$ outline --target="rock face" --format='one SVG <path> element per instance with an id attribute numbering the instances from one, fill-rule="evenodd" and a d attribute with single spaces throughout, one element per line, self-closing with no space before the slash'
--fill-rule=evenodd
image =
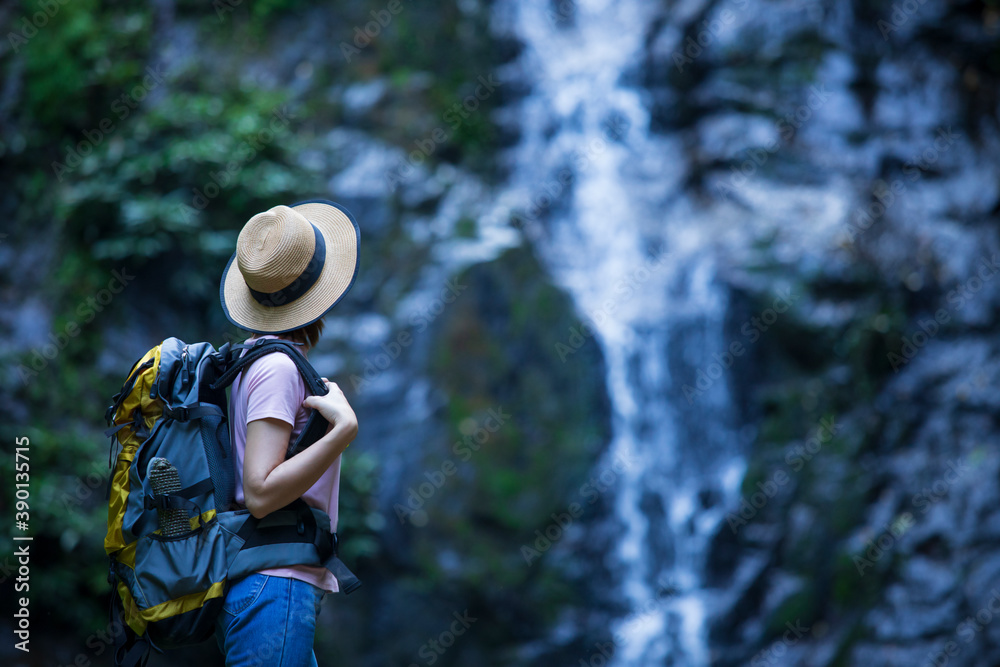
<path id="1" fill-rule="evenodd" d="M 1000 586 L 996 545 L 1000 538 L 996 407 L 998 268 L 997 214 L 1000 209 L 997 116 L 997 9 L 982 3 L 722 3 L 701 3 L 690 15 L 665 14 L 649 29 L 646 60 L 637 75 L 655 102 L 654 131 L 684 140 L 691 197 L 707 216 L 724 216 L 751 233 L 720 240 L 721 280 L 729 295 L 724 340 L 742 343 L 747 352 L 732 366 L 728 381 L 742 433 L 750 435 L 740 499 L 730 505 L 709 550 L 704 584 L 718 603 L 706 635 L 712 664 L 883 665 L 992 665 L 1000 659 Z"/>

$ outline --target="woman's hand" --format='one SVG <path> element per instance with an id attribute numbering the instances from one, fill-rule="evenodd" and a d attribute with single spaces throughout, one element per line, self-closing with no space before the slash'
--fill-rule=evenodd
<path id="1" fill-rule="evenodd" d="M 288 459 L 284 459 L 293 425 L 274 418 L 265 418 L 252 421 L 248 424 L 243 476 L 245 502 L 252 515 L 259 518 L 285 506 L 310 488 L 341 454 L 357 434 L 357 417 L 339 387 L 323 378 L 329 391 L 325 396 L 309 396 L 302 402 L 305 407 L 318 410 L 331 424 L 325 435 L 305 450 Z"/>
<path id="2" fill-rule="evenodd" d="M 337 384 L 322 377 L 328 388 L 328 394 L 321 396 L 309 396 L 302 402 L 305 407 L 318 410 L 329 423 L 338 428 L 352 433 L 351 440 L 357 431 L 357 417 L 342 391 Z"/>

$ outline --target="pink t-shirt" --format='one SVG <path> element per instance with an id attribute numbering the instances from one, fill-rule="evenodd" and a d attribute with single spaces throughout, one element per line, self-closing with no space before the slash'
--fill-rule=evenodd
<path id="1" fill-rule="evenodd" d="M 243 470 L 246 440 L 247 424 L 252 421 L 265 418 L 275 418 L 293 426 L 290 443 L 300 433 L 308 418 L 309 410 L 301 405 L 309 394 L 304 382 L 293 361 L 280 351 L 263 356 L 239 373 L 233 383 L 231 396 L 235 477 L 235 499 L 240 506 L 245 506 L 243 487 Z M 304 492 L 301 497 L 309 505 L 325 511 L 331 518 L 331 530 L 336 531 L 338 520 L 338 505 L 341 459 L 339 455 L 315 484 Z M 286 567 L 263 569 L 259 573 L 303 580 L 329 592 L 339 592 L 338 582 L 330 571 L 320 566 L 293 565 Z M 259 338 L 279 338 L 274 335 L 264 335 Z M 250 343 L 256 339 L 252 338 L 245 342 Z"/>

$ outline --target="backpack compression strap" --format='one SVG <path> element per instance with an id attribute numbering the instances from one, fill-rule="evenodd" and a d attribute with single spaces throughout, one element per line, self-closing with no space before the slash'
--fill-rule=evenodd
<path id="1" fill-rule="evenodd" d="M 263 339 L 251 345 L 233 345 L 225 352 L 226 370 L 210 387 L 215 390 L 229 386 L 240 371 L 264 355 L 276 352 L 283 352 L 292 360 L 302 377 L 309 392 L 314 395 L 324 395 L 329 392 L 321 377 L 296 347 L 300 344 L 278 339 Z M 311 410 L 306 423 L 299 435 L 286 452 L 287 459 L 312 445 L 326 433 L 329 423 L 318 410 Z M 243 349 L 249 350 L 241 357 L 234 358 L 237 351 Z"/>
<path id="2" fill-rule="evenodd" d="M 112 590 L 109 608 L 109 627 L 115 628 L 114 641 L 113 664 L 117 667 L 146 667 L 150 654 L 150 649 L 154 648 L 159 654 L 163 651 L 151 643 L 148 636 L 139 636 L 125 623 L 123 605 L 116 591 Z M 114 586 L 114 575 L 109 575 L 109 582 Z"/>

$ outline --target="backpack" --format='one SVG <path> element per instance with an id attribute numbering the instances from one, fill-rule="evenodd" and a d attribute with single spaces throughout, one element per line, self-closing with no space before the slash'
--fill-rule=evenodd
<path id="1" fill-rule="evenodd" d="M 332 571 L 345 593 L 352 593 L 361 583 L 338 558 L 338 537 L 330 529 L 330 516 L 299 499 L 259 520 L 236 504 L 226 389 L 241 370 L 265 354 L 283 353 L 293 360 L 312 394 L 323 395 L 329 390 L 293 342 L 277 339 L 262 339 L 251 345 L 225 343 L 217 352 L 210 343 L 187 343 L 170 337 L 144 354 L 133 366 L 120 392 L 114 396 L 105 416 L 110 427 L 105 433 L 112 438 L 108 461 L 112 469 L 108 487 L 108 526 L 104 546 L 110 562 L 108 582 L 112 586 L 110 618 L 116 628 L 115 665 L 146 665 L 151 647 L 157 651 L 205 641 L 214 633 L 216 619 L 230 584 L 260 569 L 298 564 L 323 566 Z M 286 459 L 312 444 L 324 434 L 329 423 L 314 409 L 300 435 L 290 444 Z M 115 458 L 116 442 L 122 447 Z"/>

